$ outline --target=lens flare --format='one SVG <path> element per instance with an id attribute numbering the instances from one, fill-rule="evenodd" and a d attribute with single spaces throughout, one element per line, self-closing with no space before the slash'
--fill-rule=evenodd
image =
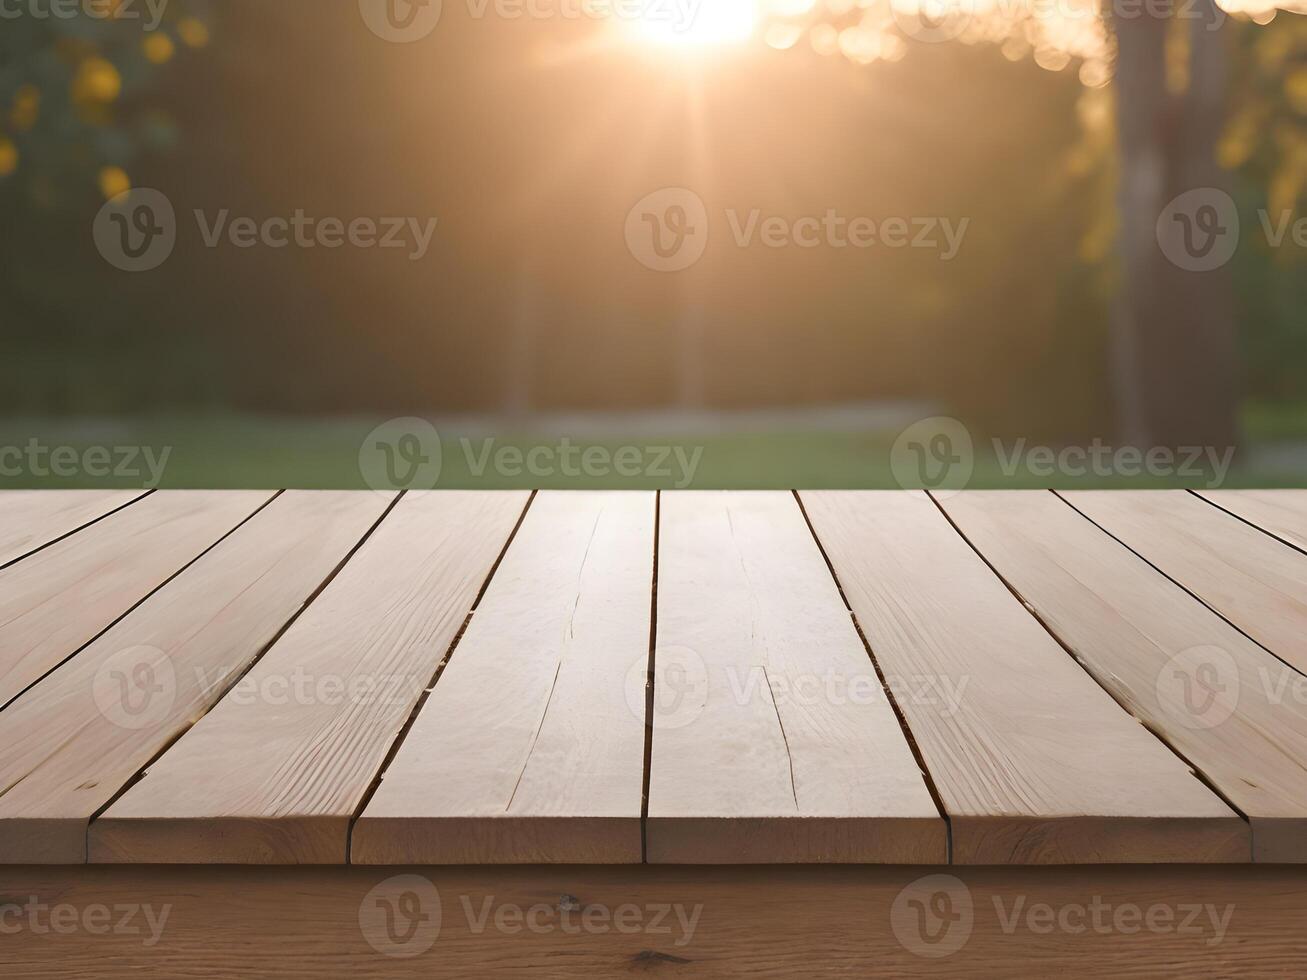
<path id="1" fill-rule="evenodd" d="M 639 16 L 626 21 L 631 37 L 639 42 L 675 49 L 693 49 L 709 46 L 745 43 L 752 35 L 758 23 L 758 10 L 754 0 L 651 0 L 641 6 Z"/>

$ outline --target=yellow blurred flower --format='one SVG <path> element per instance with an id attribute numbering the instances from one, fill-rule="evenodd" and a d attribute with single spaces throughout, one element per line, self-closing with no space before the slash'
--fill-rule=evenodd
<path id="1" fill-rule="evenodd" d="M 208 27 L 198 19 L 191 17 L 185 17 L 177 25 L 178 33 L 183 43 L 192 48 L 203 48 L 209 43 L 210 35 Z"/>
<path id="2" fill-rule="evenodd" d="M 1268 72 L 1278 71 L 1293 52 L 1293 39 L 1287 32 L 1267 31 L 1257 36 L 1256 57 L 1262 68 Z"/>
<path id="3" fill-rule="evenodd" d="M 29 84 L 24 84 L 18 90 L 14 98 L 10 114 L 10 122 L 14 129 L 20 132 L 25 132 L 33 128 L 39 117 L 40 107 L 40 91 L 36 86 Z"/>
<path id="4" fill-rule="evenodd" d="M 103 104 L 113 102 L 121 94 L 122 83 L 121 76 L 113 64 L 102 57 L 95 56 L 86 59 L 80 64 L 72 82 L 72 98 L 77 104 L 99 103 Z"/>
<path id="5" fill-rule="evenodd" d="M 145 56 L 152 64 L 163 64 L 170 60 L 175 52 L 175 46 L 170 37 L 162 33 L 153 33 L 146 37 L 142 44 Z"/>
<path id="6" fill-rule="evenodd" d="M 1257 149 L 1258 141 L 1265 126 L 1269 108 L 1265 103 L 1246 106 L 1238 112 L 1228 124 L 1217 145 L 1217 156 L 1219 165 L 1225 169 L 1232 170 L 1244 165 Z"/>
<path id="7" fill-rule="evenodd" d="M 8 139 L 0 137 L 0 177 L 5 177 L 13 173 L 18 168 L 19 156 L 16 146 Z"/>
<path id="8" fill-rule="evenodd" d="M 1298 65 L 1285 76 L 1284 87 L 1285 93 L 1291 107 L 1298 113 L 1307 115 L 1307 65 Z"/>
<path id="9" fill-rule="evenodd" d="M 115 166 L 106 166 L 100 169 L 98 181 L 100 189 L 106 199 L 111 199 L 131 189 L 131 181 L 125 171 Z"/>

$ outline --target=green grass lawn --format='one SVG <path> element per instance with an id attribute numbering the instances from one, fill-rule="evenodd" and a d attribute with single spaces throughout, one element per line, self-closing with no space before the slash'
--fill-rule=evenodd
<path id="1" fill-rule="evenodd" d="M 122 420 L 7 420 L 0 423 L 0 488 L 134 487 L 156 485 L 167 488 L 363 488 L 369 484 L 360 468 L 360 448 L 380 419 L 320 419 L 221 415 Z M 828 488 L 899 488 L 890 458 L 896 431 L 739 433 L 723 435 L 613 437 L 563 440 L 555 435 L 468 435 L 442 430 L 438 487 L 445 489 L 542 488 L 736 488 L 743 489 Z M 1307 486 L 1307 410 L 1288 413 L 1260 409 L 1249 416 L 1249 438 L 1221 486 Z M 1156 475 L 1048 472 L 1046 466 L 1011 465 L 1012 444 L 995 449 L 987 440 L 977 440 L 970 487 L 1200 487 L 1214 485 L 1210 467 Z M 59 451 L 59 467 L 53 466 L 52 451 Z"/>

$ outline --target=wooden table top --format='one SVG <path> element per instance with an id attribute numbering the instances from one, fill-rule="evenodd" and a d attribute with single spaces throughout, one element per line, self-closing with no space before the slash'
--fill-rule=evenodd
<path id="1" fill-rule="evenodd" d="M 425 864 L 1006 864 L 1307 862 L 1307 491 L 878 492 L 12 492 L 0 494 L 0 864 Z"/>

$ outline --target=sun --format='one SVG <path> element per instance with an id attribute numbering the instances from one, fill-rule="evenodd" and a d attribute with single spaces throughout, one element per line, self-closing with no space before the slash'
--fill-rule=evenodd
<path id="1" fill-rule="evenodd" d="M 674 49 L 690 50 L 710 46 L 741 44 L 751 37 L 757 24 L 758 14 L 755 0 L 648 0 L 639 6 L 640 14 L 624 22 L 630 36 L 636 42 Z"/>

